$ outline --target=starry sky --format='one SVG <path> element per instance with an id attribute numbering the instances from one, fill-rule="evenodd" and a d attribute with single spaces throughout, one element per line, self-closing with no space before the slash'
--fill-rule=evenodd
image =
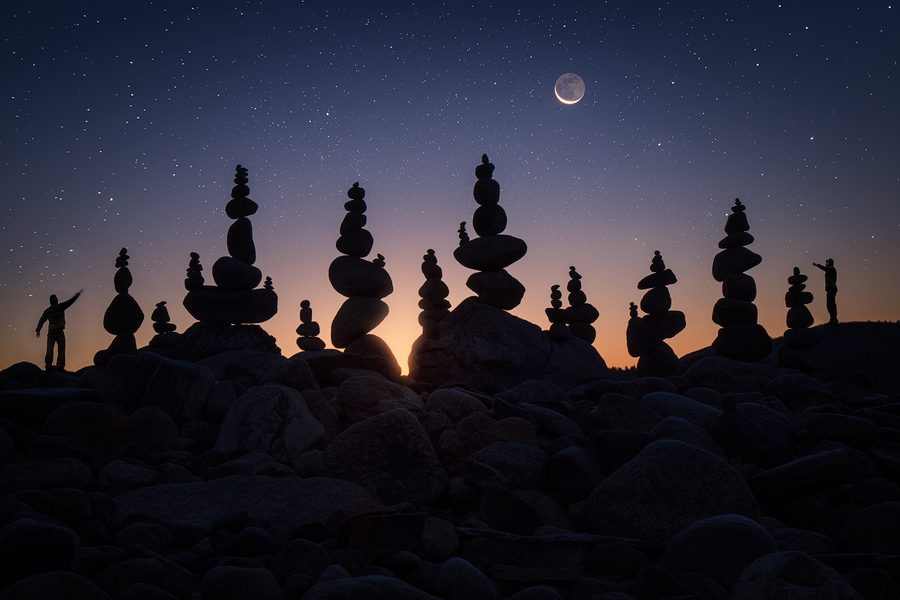
<path id="1" fill-rule="evenodd" d="M 709 315 L 722 290 L 709 271 L 734 197 L 744 202 L 761 265 L 748 272 L 757 280 L 760 321 L 774 337 L 784 333 L 786 279 L 796 265 L 808 276 L 816 323 L 827 322 L 823 276 L 811 263 L 835 259 L 840 320 L 899 320 L 897 242 L 900 225 L 899 8 L 887 2 L 693 1 L 491 2 L 176 1 L 94 2 L 24 2 L 6 9 L 2 25 L 0 152 L 4 183 L 0 231 L 0 367 L 24 360 L 43 365 L 44 335 L 36 341 L 33 329 L 52 292 L 64 300 L 83 287 L 84 295 L 67 311 L 68 369 L 84 366 L 113 340 L 102 328 L 103 313 L 112 299 L 115 256 L 127 246 L 134 283 L 130 291 L 146 315 L 136 341 L 144 346 L 153 335 L 150 312 L 163 299 L 179 332 L 195 322 L 181 305 L 189 252 L 199 252 L 208 281 L 214 259 L 226 254 L 225 233 L 232 222 L 224 213 L 237 163 L 249 168 L 251 197 L 261 206 L 252 219 L 258 267 L 274 281 L 280 312 L 264 325 L 287 357 L 294 354 L 300 302 L 308 298 L 328 344 L 331 320 L 344 299 L 327 282 L 347 190 L 356 180 L 366 189 L 368 227 L 395 283 L 388 318 L 372 332 L 387 340 L 405 371 L 411 343 L 421 331 L 417 321 L 422 254 L 434 248 L 454 305 L 473 294 L 464 285 L 471 272 L 453 260 L 459 222 L 472 219 L 474 168 L 487 152 L 509 221 L 506 233 L 526 240 L 529 253 L 507 270 L 528 288 L 521 305 L 510 312 L 546 328 L 551 284 L 566 285 L 570 264 L 578 268 L 588 300 L 600 311 L 595 346 L 611 366 L 633 365 L 624 345 L 629 302 L 640 302 L 636 283 L 647 274 L 655 249 L 680 280 L 670 288 L 674 309 L 686 313 L 687 329 L 668 342 L 679 355 L 708 346 L 718 330 Z M 587 93 L 579 103 L 565 106 L 553 95 L 555 79 L 571 71 L 584 78 Z"/>

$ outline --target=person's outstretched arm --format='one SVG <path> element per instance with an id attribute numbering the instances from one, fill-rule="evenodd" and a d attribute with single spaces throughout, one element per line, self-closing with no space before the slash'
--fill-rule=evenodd
<path id="1" fill-rule="evenodd" d="M 40 338 L 40 332 L 42 327 L 44 323 L 48 318 L 47 313 L 48 312 L 44 311 L 41 316 L 37 325 L 36 330 L 36 337 Z"/>
<path id="2" fill-rule="evenodd" d="M 69 299 L 64 302 L 57 304 L 63 310 L 67 309 L 70 306 L 75 302 L 83 291 L 84 290 L 79 290 L 73 297 Z"/>

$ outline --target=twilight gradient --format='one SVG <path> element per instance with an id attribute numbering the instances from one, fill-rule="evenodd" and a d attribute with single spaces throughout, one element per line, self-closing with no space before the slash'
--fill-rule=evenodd
<path id="1" fill-rule="evenodd" d="M 733 198 L 743 200 L 763 263 L 749 272 L 758 281 L 760 321 L 774 337 L 784 331 L 784 294 L 794 265 L 809 275 L 817 323 L 827 321 L 822 274 L 810 264 L 833 257 L 839 272 L 838 308 L 841 321 L 900 319 L 897 239 L 900 227 L 899 8 L 884 2 L 633 2 L 336 2 L 330 1 L 172 2 L 35 2 L 9 8 L 3 20 L 0 161 L 3 167 L 0 280 L 0 367 L 22 360 L 42 364 L 45 339 L 35 340 L 34 327 L 52 292 L 64 300 L 83 287 L 86 292 L 67 313 L 70 370 L 85 365 L 113 339 L 101 327 L 103 313 L 113 296 L 114 258 L 127 246 L 135 282 L 131 290 L 147 316 L 136 338 L 142 346 L 153 336 L 149 314 L 164 299 L 180 332 L 194 322 L 181 305 L 189 252 L 199 252 L 206 274 L 225 249 L 225 208 L 236 163 L 249 167 L 258 268 L 273 279 L 281 310 L 265 327 L 288 357 L 294 353 L 300 301 L 308 298 L 327 342 L 332 318 L 342 300 L 327 281 L 348 188 L 356 180 L 366 189 L 368 226 L 395 282 L 388 319 L 374 331 L 391 345 L 403 368 L 416 335 L 421 256 L 434 247 L 454 306 L 472 293 L 464 286 L 470 272 L 452 260 L 458 222 L 472 220 L 474 169 L 485 152 L 494 164 L 509 222 L 506 233 L 525 239 L 530 252 L 509 270 L 527 286 L 526 297 L 513 313 L 545 327 L 550 285 L 566 283 L 570 264 L 582 274 L 585 293 L 600 312 L 595 345 L 611 366 L 635 364 L 624 348 L 629 302 L 641 299 L 635 284 L 647 273 L 655 249 L 680 279 L 671 289 L 674 309 L 686 312 L 687 329 L 669 342 L 679 355 L 709 345 L 718 330 L 709 315 L 722 290 L 709 271 Z M 576 72 L 586 81 L 586 97 L 574 106 L 555 99 L 553 83 L 565 72 Z"/>

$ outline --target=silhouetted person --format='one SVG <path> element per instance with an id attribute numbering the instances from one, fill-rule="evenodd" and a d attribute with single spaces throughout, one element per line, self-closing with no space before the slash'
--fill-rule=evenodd
<path id="1" fill-rule="evenodd" d="M 45 358 L 45 368 L 49 371 L 53 362 L 53 345 L 57 345 L 57 368 L 64 371 L 65 363 L 65 348 L 66 344 L 64 331 L 65 325 L 65 310 L 75 302 L 83 290 L 79 290 L 71 299 L 59 304 L 56 294 L 49 297 L 50 305 L 42 314 L 36 329 L 36 336 L 40 338 L 40 331 L 45 321 L 48 321 L 47 344 L 47 350 Z"/>
<path id="2" fill-rule="evenodd" d="M 829 324 L 834 325 L 838 324 L 836 301 L 836 295 L 838 290 L 837 285 L 837 273 L 833 259 L 828 258 L 824 266 L 817 263 L 812 264 L 825 272 L 825 286 L 827 298 L 827 308 L 830 318 Z"/>

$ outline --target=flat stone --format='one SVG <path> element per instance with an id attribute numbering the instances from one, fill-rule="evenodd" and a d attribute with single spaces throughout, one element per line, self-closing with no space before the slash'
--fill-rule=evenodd
<path id="1" fill-rule="evenodd" d="M 459 246 L 454 250 L 453 255 L 460 264 L 467 268 L 479 271 L 499 269 L 504 269 L 522 258 L 527 253 L 527 244 L 521 239 L 512 236 L 500 234 L 491 236 L 476 238 Z"/>
<path id="2" fill-rule="evenodd" d="M 259 323 L 267 321 L 277 313 L 278 299 L 274 291 L 263 289 L 252 289 L 244 291 L 236 291 L 222 290 L 212 286 L 203 286 L 202 288 L 188 292 L 183 301 L 184 306 L 193 317 L 201 322 L 218 325 L 227 324 L 240 324 Z"/>
<path id="3" fill-rule="evenodd" d="M 761 256 L 744 247 L 732 247 L 717 253 L 713 260 L 712 273 L 714 279 L 719 282 L 723 282 L 726 275 L 734 273 L 743 273 L 753 268 L 762 262 Z"/>
<path id="4" fill-rule="evenodd" d="M 257 287 L 262 280 L 262 272 L 251 264 L 230 256 L 226 256 L 218 258 L 212 267 L 213 278 L 218 288 L 224 291 L 241 291 L 252 290 Z"/>
<path id="5" fill-rule="evenodd" d="M 331 337 L 332 345 L 337 348 L 344 348 L 357 339 L 367 334 L 381 323 L 389 312 L 389 306 L 378 298 L 359 296 L 352 296 L 344 302 L 333 319 L 331 331 Z"/>
<path id="6" fill-rule="evenodd" d="M 352 256 L 341 256 L 334 259 L 329 266 L 328 276 L 331 284 L 337 292 L 346 297 L 363 296 L 374 298 L 383 298 L 392 293 L 393 289 L 391 277 L 384 268 L 364 259 Z"/>
<path id="7" fill-rule="evenodd" d="M 525 288 L 518 280 L 503 269 L 493 269 L 474 273 L 468 278 L 466 285 L 477 294 L 480 300 L 492 306 L 505 310 L 510 310 L 518 306 L 525 292 Z"/>

